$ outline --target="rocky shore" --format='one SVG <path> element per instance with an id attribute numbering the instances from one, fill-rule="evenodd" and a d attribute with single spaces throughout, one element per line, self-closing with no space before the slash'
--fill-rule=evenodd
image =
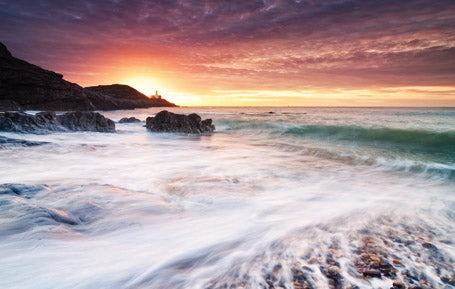
<path id="1" fill-rule="evenodd" d="M 58 115 L 54 112 L 50 111 L 46 111 L 33 114 L 29 114 L 22 112 L 8 112 L 0 113 L 0 131 L 26 133 L 43 133 L 57 131 L 81 131 L 104 132 L 115 132 L 115 122 L 96 112 L 80 112 L 82 111 L 69 112 Z M 186 134 L 200 134 L 213 132 L 215 129 L 211 119 L 202 120 L 200 116 L 194 113 L 189 115 L 177 114 L 166 111 L 161 111 L 153 117 L 148 117 L 146 121 L 146 126 L 148 130 L 155 132 L 188 133 Z M 119 123 L 137 123 L 142 121 L 134 117 L 125 117 L 120 119 Z M 4 143 L 14 143 L 14 139 L 0 139 Z"/>
<path id="2" fill-rule="evenodd" d="M 348 243 L 335 237 L 328 243 L 321 241 L 310 245 L 306 244 L 310 249 L 293 262 L 289 263 L 286 256 L 286 252 L 279 253 L 273 258 L 277 263 L 269 263 L 259 267 L 262 273 L 264 282 L 259 285 L 252 285 L 249 278 L 244 279 L 241 275 L 233 273 L 240 281 L 229 283 L 219 282 L 215 279 L 207 285 L 207 289 L 233 288 L 240 289 L 281 289 L 285 288 L 306 289 L 316 289 L 320 288 L 341 289 L 377 288 L 388 289 L 422 289 L 443 288 L 450 289 L 455 287 L 455 264 L 453 259 L 441 248 L 435 242 L 438 234 L 424 225 L 392 224 L 393 220 L 383 219 L 373 228 L 360 230 L 347 237 Z M 283 244 L 274 244 L 278 248 L 288 246 Z M 449 240 L 443 240 L 443 244 L 453 242 Z M 423 270 L 423 263 L 427 269 L 429 267 L 433 270 Z M 259 261 L 263 256 L 258 256 Z"/>
<path id="3" fill-rule="evenodd" d="M 8 112 L 4 113 L 0 113 L 0 131 L 27 133 L 41 133 L 55 131 L 82 131 L 105 132 L 115 132 L 115 123 L 111 120 L 98 113 L 92 112 L 69 112 L 61 115 L 57 115 L 53 112 L 41 112 L 34 115 L 21 112 Z"/>

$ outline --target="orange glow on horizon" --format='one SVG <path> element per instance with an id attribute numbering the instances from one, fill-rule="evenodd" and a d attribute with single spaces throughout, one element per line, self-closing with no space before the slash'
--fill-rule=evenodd
<path id="1" fill-rule="evenodd" d="M 367 77 L 350 78 L 336 84 L 332 79 L 329 83 L 325 76 L 313 75 L 314 84 L 301 83 L 278 74 L 276 79 L 266 71 L 258 71 L 250 74 L 238 73 L 235 69 L 226 71 L 219 67 L 217 68 L 191 63 L 173 56 L 172 51 L 157 50 L 150 53 L 143 49 L 137 47 L 122 50 L 116 49 L 106 51 L 101 55 L 97 54 L 91 55 L 89 69 L 85 66 L 63 72 L 67 80 L 86 86 L 117 83 L 129 85 L 148 96 L 154 95 L 157 89 L 162 98 L 181 106 L 455 106 L 455 87 L 448 85 L 416 85 L 378 84 L 362 83 Z"/>
<path id="2" fill-rule="evenodd" d="M 150 96 L 155 94 L 156 90 L 161 91 L 154 80 L 150 78 L 142 77 L 138 77 L 140 78 L 132 77 L 134 78 L 127 79 L 121 82 L 134 88 L 140 92 L 150 97 Z"/>

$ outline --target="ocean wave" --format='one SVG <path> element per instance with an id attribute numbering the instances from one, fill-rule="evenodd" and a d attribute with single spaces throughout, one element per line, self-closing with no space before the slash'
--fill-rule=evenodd
<path id="1" fill-rule="evenodd" d="M 285 130 L 284 134 L 300 136 L 312 136 L 324 138 L 329 138 L 339 140 L 387 143 L 403 145 L 408 145 L 414 147 L 419 147 L 428 150 L 449 151 L 453 153 L 455 150 L 455 131 L 446 131 L 442 132 L 425 130 L 412 130 L 389 128 L 368 128 L 357 126 L 339 126 L 307 125 L 305 126 L 292 127 Z"/>
<path id="2" fill-rule="evenodd" d="M 335 161 L 354 166 L 359 165 L 364 165 L 376 167 L 377 169 L 407 173 L 423 177 L 434 178 L 453 181 L 455 180 L 455 165 L 448 165 L 435 162 L 426 162 L 418 160 L 414 160 L 401 157 L 391 157 L 372 155 L 364 155 L 344 153 L 339 153 L 317 148 L 313 148 L 309 149 L 306 149 L 306 154 L 326 159 Z"/>
<path id="3" fill-rule="evenodd" d="M 381 170 L 386 170 L 406 173 L 431 178 L 437 178 L 450 181 L 455 180 L 455 131 L 439 131 L 386 128 L 371 128 L 356 126 L 312 125 L 291 126 L 284 123 L 268 122 L 256 120 L 232 120 L 221 123 L 226 131 L 234 131 L 241 134 L 246 133 L 250 134 L 254 129 L 255 135 L 264 134 L 267 138 L 282 139 L 283 136 L 296 138 L 297 142 L 290 143 L 286 141 L 275 144 L 285 150 L 299 151 L 303 154 L 354 166 L 359 165 L 371 166 Z M 306 141 L 300 143 L 299 139 Z"/>
<path id="4" fill-rule="evenodd" d="M 220 121 L 220 127 L 224 130 L 232 130 L 236 131 L 247 130 L 255 130 L 262 133 L 280 134 L 289 136 L 332 141 L 354 142 L 358 144 L 376 144 L 378 147 L 382 145 L 396 146 L 396 148 L 432 152 L 436 152 L 442 154 L 446 154 L 450 157 L 455 158 L 455 130 L 445 131 L 436 131 L 421 129 L 401 129 L 384 127 L 380 128 L 373 128 L 349 125 L 345 126 L 335 125 L 290 125 L 285 123 L 273 122 L 267 122 L 256 120 L 232 120 L 230 121 Z"/>

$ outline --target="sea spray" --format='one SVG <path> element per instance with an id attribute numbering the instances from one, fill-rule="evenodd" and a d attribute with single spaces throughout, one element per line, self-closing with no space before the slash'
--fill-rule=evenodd
<path id="1" fill-rule="evenodd" d="M 453 160 L 450 150 L 428 150 L 405 139 L 397 141 L 387 135 L 391 131 L 449 134 L 454 123 L 450 110 L 397 109 L 243 108 L 175 108 L 174 112 L 211 114 L 218 131 L 209 136 L 189 136 L 147 133 L 142 123 L 116 125 L 118 133 L 108 134 L 75 132 L 41 135 L 1 133 L 6 137 L 48 144 L 28 147 L 18 146 L 0 150 L 0 183 L 18 183 L 17 191 L 43 187 L 32 194 L 0 193 L 0 288 L 235 288 L 304 288 L 331 288 L 335 286 L 366 288 L 390 288 L 396 280 L 411 286 L 450 287 L 455 257 L 453 242 L 455 238 L 455 192 L 453 186 Z M 288 129 L 313 127 L 353 127 L 356 134 L 386 129 L 386 139 L 364 137 L 356 141 L 350 129 L 342 138 L 334 133 L 292 134 Z M 142 120 L 159 110 L 110 111 L 104 115 L 115 120 L 132 115 Z"/>

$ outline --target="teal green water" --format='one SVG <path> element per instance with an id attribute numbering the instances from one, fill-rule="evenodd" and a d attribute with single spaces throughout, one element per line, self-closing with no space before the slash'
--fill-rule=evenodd
<path id="1" fill-rule="evenodd" d="M 417 173 L 424 173 L 428 176 L 437 176 L 450 179 L 455 177 L 455 108 L 244 108 L 242 109 L 220 109 L 212 116 L 221 131 L 235 131 L 240 134 L 262 135 L 273 143 L 278 141 L 287 145 L 291 144 L 298 147 L 302 150 L 323 157 L 338 159 L 349 159 L 353 162 L 368 163 L 375 166 Z"/>

